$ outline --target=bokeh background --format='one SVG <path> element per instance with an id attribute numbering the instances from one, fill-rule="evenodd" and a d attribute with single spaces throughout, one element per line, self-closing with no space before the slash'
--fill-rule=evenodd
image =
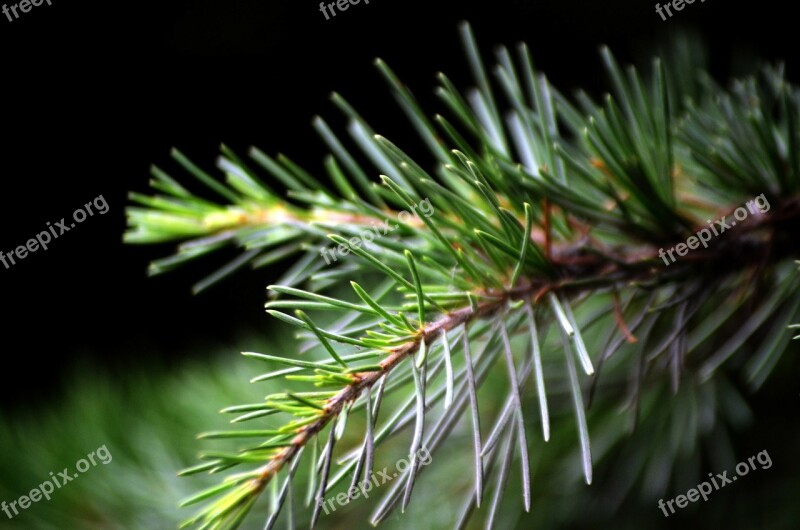
<path id="1" fill-rule="evenodd" d="M 188 512 L 175 509 L 175 503 L 202 482 L 175 478 L 175 470 L 190 463 L 198 448 L 194 433 L 223 425 L 216 412 L 225 405 L 259 399 L 266 391 L 246 383 L 259 370 L 240 359 L 238 352 L 248 350 L 277 352 L 294 347 L 264 315 L 265 286 L 281 272 L 277 269 L 241 273 L 196 297 L 190 285 L 233 257 L 223 254 L 162 277 L 146 278 L 148 260 L 166 255 L 171 249 L 122 246 L 127 191 L 146 191 L 150 163 L 175 170 L 168 151 L 174 146 L 211 171 L 221 142 L 242 153 L 252 144 L 270 153 L 283 152 L 309 169 L 319 169 L 325 150 L 309 124 L 317 113 L 341 125 L 327 95 L 334 89 L 345 95 L 380 133 L 401 145 L 414 145 L 414 136 L 371 62 L 378 55 L 386 60 L 431 112 L 442 108 L 432 94 L 435 72 L 443 70 L 462 87 L 469 79 L 456 28 L 459 21 L 469 20 L 487 53 L 497 43 L 528 42 L 537 65 L 564 92 L 581 87 L 599 95 L 605 86 L 597 46 L 607 43 L 623 61 L 645 62 L 657 49 L 668 49 L 676 33 L 689 31 L 705 43 L 711 72 L 720 79 L 752 71 L 756 59 L 785 60 L 790 78 L 797 81 L 800 56 L 792 7 L 782 2 L 697 1 L 663 23 L 651 1 L 582 2 L 571 0 L 450 1 L 372 0 L 326 21 L 314 0 L 196 0 L 176 2 L 88 2 L 53 0 L 12 22 L 0 17 L 0 170 L 3 200 L 0 209 L 0 250 L 12 249 L 101 193 L 111 207 L 108 215 L 94 217 L 6 271 L 0 267 L 3 333 L 0 342 L 0 500 L 12 500 L 104 443 L 115 456 L 113 463 L 93 469 L 45 503 L 41 502 L 11 522 L 0 512 L 0 528 L 172 528 Z M 622 527 L 707 527 L 723 520 L 739 528 L 798 528 L 798 395 L 787 402 L 782 388 L 798 388 L 790 373 L 780 373 L 751 401 L 752 415 L 737 438 L 736 453 L 747 457 L 769 446 L 775 466 L 713 496 L 712 500 L 667 521 L 655 507 L 628 501 L 611 516 L 600 517 L 579 506 L 600 492 L 590 489 L 575 495 L 535 487 L 535 515 L 503 521 L 508 526 L 596 528 L 615 523 Z M 410 512 L 414 528 L 437 528 L 453 518 L 431 498 Z M 457 476 L 468 452 L 437 462 L 439 480 L 429 491 L 448 491 L 448 476 Z M 341 518 L 322 522 L 329 527 L 365 527 L 366 508 L 353 504 Z M 540 461 L 559 456 L 558 449 L 542 449 Z M 402 519 L 389 521 L 390 527 L 410 524 Z"/>

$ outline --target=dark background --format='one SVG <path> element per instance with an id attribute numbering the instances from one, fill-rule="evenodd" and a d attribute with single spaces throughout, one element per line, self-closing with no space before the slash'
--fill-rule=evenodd
<path id="1" fill-rule="evenodd" d="M 456 28 L 459 21 L 470 20 L 486 52 L 497 43 L 529 42 L 537 65 L 565 92 L 582 85 L 596 92 L 604 87 L 597 46 L 607 42 L 624 61 L 639 58 L 683 26 L 695 26 L 710 45 L 713 71 L 723 77 L 753 56 L 787 59 L 790 77 L 797 79 L 796 21 L 785 4 L 777 2 L 694 2 L 665 23 L 655 14 L 653 1 L 576 2 L 571 0 L 447 1 L 372 0 L 326 21 L 316 1 L 220 0 L 148 3 L 52 0 L 12 22 L 0 17 L 0 102 L 2 201 L 0 212 L 0 250 L 9 251 L 101 193 L 110 205 L 109 214 L 94 217 L 6 271 L 0 264 L 3 333 L 0 342 L 0 400 L 3 408 L 22 411 L 42 400 L 57 399 L 78 359 L 121 374 L 134 365 L 174 366 L 182 359 L 207 356 L 214 345 L 231 345 L 243 330 L 265 332 L 269 324 L 263 312 L 266 285 L 275 276 L 261 272 L 240 274 L 199 296 L 191 296 L 191 285 L 231 256 L 222 256 L 162 277 L 146 278 L 147 261 L 170 253 L 170 244 L 161 248 L 122 246 L 127 191 L 147 191 L 149 165 L 154 162 L 180 177 L 168 151 L 175 145 L 208 170 L 213 170 L 220 141 L 243 153 L 252 144 L 270 153 L 284 152 L 310 170 L 319 170 L 325 150 L 310 126 L 311 117 L 320 112 L 335 125 L 342 123 L 327 97 L 333 88 L 347 96 L 379 132 L 403 145 L 414 146 L 411 134 L 370 60 L 383 56 L 431 112 L 442 108 L 431 94 L 436 71 L 445 70 L 461 87 L 469 80 Z"/>

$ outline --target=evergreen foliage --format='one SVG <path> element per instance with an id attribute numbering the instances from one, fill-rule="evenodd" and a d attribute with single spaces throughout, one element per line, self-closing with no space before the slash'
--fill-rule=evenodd
<path id="1" fill-rule="evenodd" d="M 647 77 L 619 65 L 608 50 L 601 51 L 614 90 L 598 102 L 583 92 L 567 98 L 534 68 L 527 46 L 499 49 L 492 69 L 484 63 L 468 25 L 461 30 L 476 87 L 462 93 L 441 73 L 437 92 L 448 111 L 430 117 L 384 61 L 375 63 L 435 163 L 426 169 L 410 153 L 378 134 L 339 93 L 331 99 L 349 121 L 345 139 L 318 117 L 313 124 L 330 149 L 321 180 L 283 156 L 252 149 L 247 161 L 224 146 L 217 166 L 226 175 L 223 183 L 174 150 L 175 161 L 222 202 L 201 198 L 161 169 L 153 168 L 154 197 L 133 192 L 126 240 L 131 243 L 181 242 L 177 253 L 152 263 L 150 273 L 161 273 L 231 245 L 242 251 L 234 261 L 194 286 L 198 292 L 246 265 L 259 268 L 294 256 L 295 261 L 270 289 L 267 312 L 295 329 L 304 343 L 298 352 L 244 353 L 270 368 L 254 382 L 284 378 L 290 390 L 226 409 L 237 428 L 200 435 L 239 444 L 201 454 L 202 463 L 182 473 L 226 474 L 219 484 L 186 500 L 183 505 L 204 505 L 184 526 L 205 529 L 236 529 L 263 492 L 272 492 L 267 530 L 283 515 L 291 527 L 305 504 L 313 527 L 331 490 L 368 478 L 378 449 L 393 438 L 403 438 L 411 455 L 424 446 L 436 455 L 454 431 L 472 435 L 472 488 L 465 493 L 457 528 L 478 514 L 492 526 L 514 465 L 526 511 L 531 503 L 532 436 L 550 440 L 552 417 L 572 408 L 574 439 L 580 449 L 580 469 L 586 483 L 592 483 L 593 465 L 636 426 L 665 436 L 638 441 L 644 453 L 624 481 L 643 476 L 650 488 L 664 491 L 674 459 L 695 452 L 703 439 L 725 440 L 728 427 L 741 422 L 739 380 L 757 391 L 789 348 L 800 302 L 795 262 L 800 184 L 800 93 L 776 66 L 724 89 L 684 60 L 669 66 L 655 59 Z M 659 255 L 761 194 L 770 207 L 667 266 Z M 374 525 L 410 503 L 420 469 L 417 461 L 383 491 L 370 520 Z M 504 405 L 490 417 L 482 408 L 481 385 L 497 377 L 506 377 Z M 361 245 L 348 242 L 386 219 L 399 228 Z M 319 252 L 331 243 L 349 254 L 328 265 Z M 341 452 L 343 431 L 359 428 L 361 442 Z M 432 216 L 401 216 L 426 200 L 436 209 Z M 284 188 L 276 191 L 259 179 L 262 170 Z M 299 469 L 310 477 L 304 492 L 295 487 Z M 606 433 L 599 447 L 590 443 L 589 429 Z"/>

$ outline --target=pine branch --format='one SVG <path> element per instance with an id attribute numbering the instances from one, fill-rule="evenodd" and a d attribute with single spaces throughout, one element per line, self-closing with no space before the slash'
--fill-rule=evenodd
<path id="1" fill-rule="evenodd" d="M 355 401 L 363 392 L 367 391 L 385 377 L 403 360 L 414 355 L 419 350 L 421 343 L 432 344 L 436 339 L 438 334 L 454 329 L 501 307 L 506 298 L 501 298 L 497 301 L 482 304 L 476 309 L 468 307 L 450 313 L 444 318 L 428 326 L 411 341 L 391 350 L 390 354 L 379 364 L 379 369 L 349 374 L 353 381 L 333 397 L 327 400 L 314 422 L 301 428 L 289 446 L 276 456 L 260 470 L 260 474 L 253 484 L 253 489 L 258 491 L 287 463 L 291 461 L 308 442 L 310 438 L 321 432 L 328 423 L 337 417 L 347 405 Z"/>
<path id="2" fill-rule="evenodd" d="M 763 79 L 736 83 L 729 92 L 707 80 L 696 85 L 656 60 L 648 82 L 633 69 L 623 71 L 608 50 L 601 52 L 615 91 L 600 104 L 580 93 L 574 105 L 535 70 L 526 46 L 519 46 L 516 62 L 507 48 L 499 50 L 492 84 L 468 25 L 461 31 L 477 87 L 462 95 L 443 74 L 437 92 L 456 121 L 438 115 L 431 121 L 393 71 L 382 60 L 375 63 L 437 164 L 430 173 L 374 129 L 337 93 L 331 99 L 350 121 L 349 134 L 360 152 L 353 153 L 321 117 L 314 125 L 330 149 L 324 183 L 286 158 L 252 150 L 251 158 L 289 191 L 287 200 L 268 187 L 226 146 L 218 164 L 228 177 L 225 186 L 175 151 L 176 162 L 227 203 L 217 204 L 194 195 L 163 171 L 153 169 L 155 198 L 132 193 L 127 242 L 183 241 L 177 254 L 152 264 L 151 273 L 162 272 L 231 244 L 243 250 L 237 259 L 196 286 L 198 291 L 247 264 L 258 267 L 301 253 L 301 257 L 273 287 L 267 313 L 299 329 L 307 349 L 321 345 L 325 360 L 307 360 L 252 353 L 244 355 L 289 367 L 254 378 L 260 382 L 280 377 L 322 390 L 273 394 L 263 402 L 228 409 L 239 422 L 288 413 L 293 419 L 279 428 L 207 433 L 204 438 L 264 439 L 259 446 L 202 455 L 207 462 L 188 471 L 219 473 L 241 465 L 255 466 L 192 498 L 185 505 L 211 500 L 186 526 L 235 529 L 263 490 L 284 471 L 286 476 L 266 526 L 271 527 L 291 493 L 293 477 L 304 449 L 331 427 L 321 456 L 311 455 L 315 524 L 326 492 L 353 471 L 352 484 L 371 471 L 376 446 L 413 424 L 410 451 L 441 444 L 469 405 L 472 419 L 476 479 L 459 526 L 481 505 L 487 483 L 494 490 L 487 519 L 492 525 L 515 455 L 519 456 L 525 510 L 531 501 L 527 438 L 523 421 L 523 387 L 534 376 L 544 438 L 550 439 L 550 406 L 573 408 L 585 482 L 592 483 L 592 461 L 581 369 L 593 377 L 590 402 L 614 403 L 626 385 L 633 426 L 642 421 L 641 406 L 661 394 L 665 380 L 676 397 L 705 391 L 710 381 L 739 366 L 753 389 L 759 387 L 775 367 L 792 337 L 785 331 L 799 315 L 800 285 L 790 263 L 800 250 L 794 236 L 800 224 L 800 92 L 785 81 L 781 69 L 765 69 Z M 482 440 L 477 390 L 500 357 L 508 374 L 508 395 L 487 441 Z M 345 430 L 349 413 L 365 407 L 370 428 L 331 481 L 334 448 Z M 670 264 L 664 256 L 714 224 L 711 219 L 739 218 L 743 203 L 752 199 L 748 220 L 714 239 Z M 414 464 L 381 502 L 372 522 L 379 522 L 396 506 L 407 507 L 420 469 Z M 379 406 L 384 393 L 406 392 L 407 400 L 378 430 Z M 347 258 L 324 269 L 316 248 L 331 240 Z M 561 349 L 561 380 L 543 370 L 542 357 Z M 397 227 L 364 243 L 362 230 L 386 223 Z M 446 404 L 432 429 L 426 421 L 434 402 Z M 317 324 L 317 311 L 342 315 L 324 328 Z M 449 334 L 463 338 L 462 355 L 452 355 Z M 444 380 L 438 392 L 428 388 L 444 370 Z M 353 292 L 349 298 L 340 291 L 349 282 Z M 602 368 L 608 384 L 599 383 L 596 375 Z M 420 215 L 420 205 L 427 204 L 432 215 Z"/>

